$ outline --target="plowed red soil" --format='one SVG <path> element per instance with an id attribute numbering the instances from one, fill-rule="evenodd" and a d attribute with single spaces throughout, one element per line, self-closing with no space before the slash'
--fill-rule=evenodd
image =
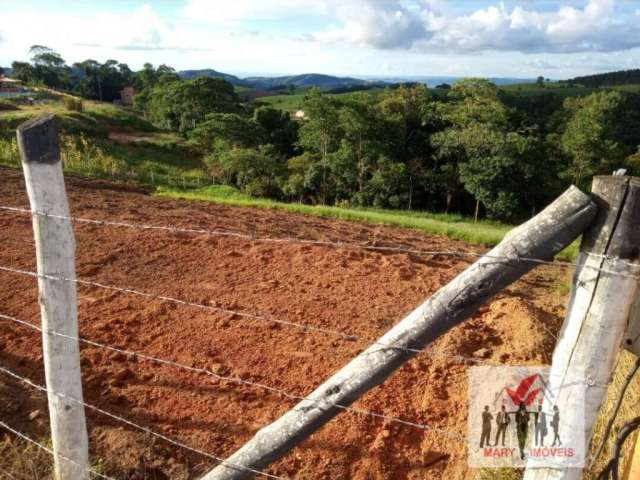
<path id="1" fill-rule="evenodd" d="M 290 243 L 269 244 L 228 237 L 81 224 L 76 223 L 78 277 L 304 324 L 376 339 L 464 268 L 467 262 L 451 256 L 434 257 Z M 366 347 L 366 343 L 133 295 L 78 285 L 80 334 L 85 338 L 280 388 L 296 395 L 305 395 Z M 198 449 L 225 458 L 261 428 L 289 409 L 296 401 L 259 389 L 82 345 L 84 400 Z M 97 219 L 235 231 L 273 237 L 293 237 L 406 246 L 428 250 L 474 250 L 466 244 L 411 231 L 273 211 L 157 198 L 135 188 L 95 181 L 68 178 L 67 186 L 73 215 Z M 448 436 L 349 412 L 338 416 L 299 447 L 266 470 L 275 475 L 305 479 L 403 479 L 470 478 L 473 473 L 466 466 L 466 445 Z M 553 267 L 540 267 L 504 292 L 471 319 L 442 337 L 433 347 L 443 352 L 516 365 L 548 363 L 564 310 L 563 299 L 555 287 L 563 274 Z M 354 406 L 466 435 L 468 361 L 421 353 Z M 177 447 L 94 412 L 88 411 L 92 457 L 106 460 L 107 471 L 122 478 L 194 479 L 217 464 L 213 460 Z M 36 437 L 45 434 L 48 422 L 44 397 L 0 374 L 0 419 Z M 0 365 L 43 384 L 40 333 L 0 319 Z M 35 259 L 30 216 L 0 210 L 0 265 L 35 270 Z M 35 278 L 0 272 L 0 313 L 39 323 Z M 0 171 L 0 205 L 29 206 L 20 172 L 4 169 Z"/>

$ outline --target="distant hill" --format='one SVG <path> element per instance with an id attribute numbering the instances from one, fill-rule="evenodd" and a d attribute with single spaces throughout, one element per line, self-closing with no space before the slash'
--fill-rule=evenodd
<path id="1" fill-rule="evenodd" d="M 234 75 L 229 74 L 221 72 L 211 69 L 199 69 L 195 70 L 187 70 L 179 71 L 178 73 L 180 77 L 186 80 L 189 80 L 201 77 L 221 78 L 225 80 L 234 85 L 245 86 L 252 86 L 248 82 Z"/>
<path id="2" fill-rule="evenodd" d="M 365 80 L 349 77 L 339 77 L 323 74 L 311 73 L 305 74 L 287 76 L 271 77 L 247 77 L 244 80 L 262 88 L 272 88 L 280 86 L 286 87 L 293 86 L 302 88 L 315 86 L 322 88 L 331 88 L 351 86 L 364 86 L 370 83 Z"/>
<path id="3" fill-rule="evenodd" d="M 181 78 L 186 79 L 192 79 L 200 77 L 215 77 L 222 78 L 234 85 L 250 87 L 255 89 L 270 90 L 287 88 L 293 86 L 297 88 L 318 87 L 325 89 L 346 88 L 353 88 L 383 84 L 384 82 L 378 81 L 374 82 L 350 77 L 338 77 L 329 75 L 313 73 L 287 76 L 266 77 L 253 77 L 241 78 L 234 75 L 228 74 L 211 69 L 201 69 L 199 70 L 186 70 L 178 72 Z"/>
<path id="4" fill-rule="evenodd" d="M 363 78 L 370 81 L 379 81 L 389 83 L 425 83 L 431 88 L 443 84 L 453 85 L 455 83 L 465 78 L 466 77 L 454 76 L 430 76 L 414 75 L 412 76 L 364 76 Z M 499 77 L 489 77 L 488 80 L 498 86 L 518 84 L 535 82 L 535 78 Z"/>
<path id="5" fill-rule="evenodd" d="M 564 82 L 578 84 L 590 87 L 611 86 L 637 84 L 640 84 L 640 69 L 632 69 L 630 70 L 626 70 L 610 72 L 599 74 L 577 77 Z"/>

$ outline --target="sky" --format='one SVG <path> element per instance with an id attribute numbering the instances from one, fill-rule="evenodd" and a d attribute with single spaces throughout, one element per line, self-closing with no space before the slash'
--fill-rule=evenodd
<path id="1" fill-rule="evenodd" d="M 640 68 L 640 0 L 252 0 L 64 0 L 0 0 L 0 66 L 9 66 L 13 60 L 28 60 L 29 46 L 36 44 L 45 45 L 59 52 L 69 64 L 91 58 L 100 61 L 115 59 L 137 70 L 146 62 L 170 65 L 178 70 L 208 68 L 238 75 L 318 73 L 358 76 L 474 76 L 531 78 L 539 75 L 557 79 L 621 69 Z"/>

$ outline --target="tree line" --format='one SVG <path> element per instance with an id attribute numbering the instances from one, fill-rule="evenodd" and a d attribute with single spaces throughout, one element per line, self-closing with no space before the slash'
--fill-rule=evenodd
<path id="1" fill-rule="evenodd" d="M 640 125 L 640 96 L 605 89 L 583 97 L 561 99 L 557 96 L 526 97 L 505 93 L 486 79 L 466 79 L 453 85 L 445 95 L 433 95 L 425 85 L 403 86 L 376 94 L 362 93 L 339 98 L 316 89 L 307 90 L 303 102 L 304 120 L 294 120 L 286 113 L 258 102 L 240 104 L 232 87 L 221 79 L 200 78 L 195 80 L 158 82 L 136 96 L 136 105 L 158 126 L 175 130 L 190 140 L 202 152 L 214 181 L 235 186 L 248 194 L 313 204 L 455 211 L 506 221 L 519 221 L 541 208 L 572 183 L 588 190 L 592 175 L 609 173 L 622 166 L 637 172 L 640 165 L 638 129 Z"/>
<path id="2" fill-rule="evenodd" d="M 127 86 L 132 86 L 137 89 L 143 89 L 148 82 L 150 77 L 156 78 L 165 75 L 167 80 L 175 80 L 180 79 L 174 69 L 165 65 L 155 68 L 147 63 L 142 70 L 135 72 L 125 63 L 110 59 L 102 63 L 92 59 L 74 63 L 70 67 L 59 53 L 45 46 L 35 45 L 29 49 L 30 62 L 14 61 L 11 66 L 11 76 L 31 85 L 47 87 L 78 95 L 88 99 L 110 102 L 120 99 L 120 91 Z"/>
<path id="3" fill-rule="evenodd" d="M 575 83 L 589 87 L 595 87 L 621 85 L 640 84 L 640 69 L 631 69 L 627 70 L 624 70 L 586 76 L 576 77 L 567 82 Z"/>
<path id="4" fill-rule="evenodd" d="M 148 65 L 136 72 L 113 60 L 100 64 L 91 60 L 73 65 L 85 73 L 81 80 L 69 81 L 70 70 L 59 56 L 45 47 L 34 47 L 32 61 L 28 67 L 13 63 L 15 77 L 27 79 L 29 74 L 53 88 L 68 88 L 88 98 L 110 99 L 114 90 L 126 84 L 136 87 L 135 108 L 160 128 L 175 131 L 189 141 L 201 153 L 214 182 L 232 185 L 251 195 L 315 204 L 412 209 L 476 214 L 503 221 L 520 221 L 543 207 L 571 183 L 588 190 L 592 175 L 610 173 L 621 166 L 640 173 L 640 95 L 604 89 L 583 97 L 566 98 L 552 93 L 532 97 L 504 91 L 486 79 L 470 78 L 458 82 L 436 95 L 422 83 L 338 97 L 316 89 L 306 90 L 303 102 L 304 120 L 294 119 L 287 113 L 257 101 L 242 103 L 231 84 L 220 78 L 181 79 L 172 67 Z"/>

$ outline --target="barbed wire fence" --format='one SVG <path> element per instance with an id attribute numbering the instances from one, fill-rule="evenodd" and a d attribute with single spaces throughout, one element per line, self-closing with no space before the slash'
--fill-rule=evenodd
<path id="1" fill-rule="evenodd" d="M 481 260 L 482 265 L 510 267 L 515 264 L 524 265 L 529 269 L 536 265 L 545 265 L 563 269 L 574 268 L 582 273 L 579 282 L 596 284 L 604 277 L 614 277 L 637 283 L 640 278 L 640 265 L 619 255 L 584 251 L 578 262 L 549 261 L 542 258 L 520 254 L 518 249 L 511 250 L 509 255 L 485 254 L 472 251 L 442 251 L 417 249 L 404 245 L 384 245 L 299 238 L 278 238 L 228 230 L 189 228 L 77 217 L 41 209 L 2 205 L 0 210 L 10 213 L 32 216 L 35 226 L 40 220 L 94 225 L 106 228 L 125 228 L 172 233 L 219 236 L 259 243 L 284 244 L 302 244 L 328 248 L 359 249 L 370 251 L 400 253 L 434 257 L 445 256 L 469 260 Z M 70 285 L 107 290 L 135 296 L 150 301 L 162 301 L 212 312 L 232 315 L 234 318 L 271 323 L 302 331 L 306 334 L 320 334 L 358 342 L 383 350 L 393 350 L 408 355 L 422 354 L 445 358 L 467 365 L 495 366 L 505 364 L 457 354 L 452 354 L 427 347 L 413 347 L 411 342 L 386 342 L 365 336 L 230 308 L 206 304 L 118 285 L 106 284 L 92 280 L 41 272 L 16 268 L 10 265 L 0 265 L 0 271 L 10 274 L 26 276 L 42 281 L 46 280 Z M 90 346 L 194 373 L 210 376 L 221 381 L 257 388 L 286 399 L 310 404 L 318 408 L 330 407 L 406 427 L 430 432 L 464 444 L 468 439 L 460 432 L 421 423 L 324 399 L 319 400 L 313 395 L 299 395 L 282 388 L 236 376 L 225 376 L 207 369 L 191 366 L 175 361 L 73 335 L 0 312 L 0 319 L 42 334 L 43 339 L 47 337 Z M 260 468 L 254 468 L 193 447 L 150 428 L 105 410 L 66 393 L 37 383 L 7 368 L 0 366 L 1 374 L 40 392 L 78 405 L 157 438 L 173 446 L 199 454 L 226 468 L 238 472 L 238 478 L 243 478 L 249 474 L 273 478 L 284 478 L 267 472 Z M 37 446 L 53 456 L 54 460 L 61 459 L 85 470 L 88 474 L 102 478 L 111 478 L 95 471 L 63 453 L 41 444 L 4 422 L 0 422 L 0 426 L 20 438 Z M 610 381 L 599 381 L 593 378 L 573 377 L 566 372 L 551 372 L 570 382 L 584 382 L 587 387 L 605 390 Z"/>

